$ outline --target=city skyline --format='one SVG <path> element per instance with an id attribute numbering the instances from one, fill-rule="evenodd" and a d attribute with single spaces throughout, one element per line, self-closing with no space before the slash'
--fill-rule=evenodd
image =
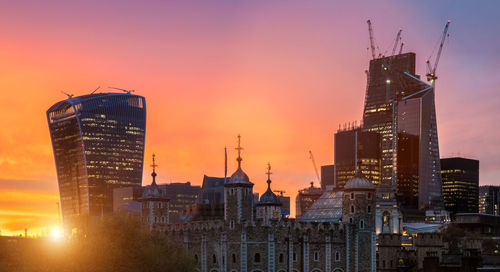
<path id="1" fill-rule="evenodd" d="M 500 42 L 493 33 L 473 32 L 474 27 L 480 26 L 500 29 L 493 12 L 496 8 L 439 3 L 432 13 L 422 6 L 404 5 L 394 1 L 375 7 L 370 4 L 347 4 L 340 7 L 324 2 L 310 7 L 294 3 L 284 6 L 267 3 L 243 4 L 224 2 L 216 9 L 206 5 L 193 7 L 189 3 L 174 7 L 157 3 L 139 7 L 130 2 L 108 17 L 107 12 L 114 5 L 92 3 L 76 12 L 77 21 L 66 15 L 77 8 L 71 4 L 39 6 L 35 4 L 26 9 L 29 21 L 19 13 L 20 4 L 9 3 L 1 10 L 6 43 L 0 44 L 0 55 L 6 60 L 0 83 L 4 92 L 0 107 L 2 112 L 0 139 L 0 194 L 3 198 L 0 210 L 0 228 L 3 234 L 18 233 L 57 224 L 57 181 L 49 133 L 43 113 L 50 105 L 65 98 L 61 91 L 79 95 L 88 94 L 99 85 L 134 89 L 148 100 L 148 127 L 146 137 L 145 166 L 150 165 L 150 153 L 158 154 L 158 182 L 189 181 L 200 186 L 204 175 L 224 176 L 224 145 L 228 147 L 228 174 L 236 168 L 233 137 L 240 132 L 245 140 L 245 169 L 255 184 L 255 191 L 263 193 L 266 187 L 265 164 L 271 160 L 274 170 L 273 189 L 286 189 L 293 205 L 298 190 L 307 186 L 312 179 L 319 186 L 307 150 L 312 150 L 319 166 L 333 163 L 333 136 L 339 124 L 361 118 L 366 79 L 364 74 L 369 58 L 366 19 L 372 19 L 377 41 L 382 50 L 389 46 L 401 26 L 406 49 L 417 54 L 417 74 L 425 75 L 425 59 L 431 53 L 446 20 L 451 19 L 450 38 L 445 46 L 436 87 L 437 118 L 441 157 L 460 155 L 481 160 L 480 184 L 497 184 L 499 154 L 494 153 L 499 148 L 498 129 L 481 123 L 498 123 L 500 114 L 495 107 L 500 99 L 494 92 L 499 84 L 494 72 L 498 66 L 498 57 L 493 55 Z M 127 15 L 135 15 L 145 19 L 137 26 L 126 21 Z M 149 184 L 150 169 L 144 166 L 143 185 Z M 387 20 L 382 14 L 395 10 L 401 13 Z M 82 24 L 82 16 L 90 19 Z"/>

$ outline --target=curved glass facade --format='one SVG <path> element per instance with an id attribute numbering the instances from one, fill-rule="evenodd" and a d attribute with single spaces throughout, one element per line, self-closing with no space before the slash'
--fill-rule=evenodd
<path id="1" fill-rule="evenodd" d="M 66 224 L 75 217 L 80 215 L 99 216 L 112 213 L 113 207 L 113 188 L 129 186 L 141 186 L 143 165 L 146 121 L 146 106 L 144 97 L 130 94 L 112 93 L 101 93 L 88 95 L 72 98 L 56 103 L 47 112 L 48 122 L 56 165 L 61 202 L 61 207 L 63 218 Z"/>

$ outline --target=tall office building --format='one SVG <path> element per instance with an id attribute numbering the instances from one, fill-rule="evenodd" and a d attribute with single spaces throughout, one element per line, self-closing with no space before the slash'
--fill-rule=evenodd
<path id="1" fill-rule="evenodd" d="M 364 131 L 359 127 L 352 127 L 344 129 L 339 129 L 334 137 L 334 161 L 335 169 L 334 182 L 337 189 L 343 188 L 347 181 L 354 177 L 356 169 L 375 185 L 379 184 L 381 180 L 381 159 L 380 134 L 375 132 Z"/>
<path id="2" fill-rule="evenodd" d="M 99 216 L 112 213 L 113 209 L 113 189 L 128 186 L 141 186 L 142 178 L 146 121 L 146 106 L 144 97 L 125 93 L 99 93 L 70 98 L 59 102 L 47 109 L 47 116 L 55 160 L 59 187 L 62 214 L 65 225 L 71 224 L 72 218 L 82 215 Z"/>
<path id="3" fill-rule="evenodd" d="M 494 186 L 489 185 L 485 186 L 480 186 L 479 191 L 479 213 L 496 215 L 500 215 L 500 186 Z"/>
<path id="4" fill-rule="evenodd" d="M 323 190 L 327 190 L 327 186 L 331 187 L 335 186 L 335 165 L 325 165 L 321 166 L 321 187 Z"/>
<path id="5" fill-rule="evenodd" d="M 478 213 L 479 181 L 479 161 L 471 159 L 456 157 L 450 158 L 441 159 L 442 189 L 444 206 L 446 210 L 453 214 L 460 213 Z"/>
<path id="6" fill-rule="evenodd" d="M 382 181 L 391 182 L 397 189 L 398 199 L 405 199 L 405 195 L 412 193 L 416 200 L 402 205 L 402 209 L 424 209 L 432 207 L 431 203 L 436 203 L 437 207 L 441 198 L 441 178 L 436 116 L 433 87 L 422 81 L 415 72 L 415 61 L 416 57 L 414 53 L 403 54 L 375 59 L 370 61 L 369 74 L 363 116 L 363 127 L 366 131 L 377 132 L 381 134 L 382 164 Z M 413 152 L 409 157 L 403 149 Z"/>

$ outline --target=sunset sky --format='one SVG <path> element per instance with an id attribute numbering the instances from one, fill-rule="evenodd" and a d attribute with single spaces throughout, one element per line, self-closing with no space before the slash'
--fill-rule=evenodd
<path id="1" fill-rule="evenodd" d="M 186 1 L 1 1 L 0 6 L 0 227 L 1 235 L 20 234 L 26 228 L 35 235 L 58 223 L 57 203 L 59 199 L 55 166 L 45 112 L 51 105 L 65 98 L 61 91 L 81 95 L 89 93 L 98 86 L 114 86 L 133 90 L 146 98 L 148 111 L 144 176 L 143 184 L 150 184 L 151 153 L 156 152 L 160 183 L 189 181 L 200 186 L 203 175 L 224 176 L 224 146 L 228 146 L 229 176 L 236 168 L 236 134 L 242 134 L 243 168 L 255 185 L 254 191 L 264 193 L 266 185 L 266 163 L 271 162 L 273 168 L 272 187 L 292 196 L 292 209 L 294 215 L 296 191 L 317 180 L 307 151 L 312 150 L 318 165 L 333 164 L 333 135 L 340 124 L 361 119 L 366 85 L 365 71 L 369 62 L 367 18 L 373 21 L 376 42 L 382 52 L 390 51 L 398 29 L 403 28 L 404 51 L 417 53 L 417 73 L 425 75 L 425 61 L 436 47 L 446 21 L 451 20 L 449 39 L 446 43 L 437 73 L 436 106 L 441 157 L 463 156 L 480 160 L 480 184 L 500 184 L 500 52 L 500 2 L 486 1 Z"/>

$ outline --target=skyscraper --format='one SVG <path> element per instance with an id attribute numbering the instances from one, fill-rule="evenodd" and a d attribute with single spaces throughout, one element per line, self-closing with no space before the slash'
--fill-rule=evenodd
<path id="1" fill-rule="evenodd" d="M 128 186 L 141 186 L 142 178 L 146 121 L 146 106 L 144 97 L 127 93 L 100 93 L 75 97 L 71 97 L 55 104 L 47 110 L 47 116 L 55 160 L 60 194 L 62 215 L 66 226 L 73 218 L 81 215 L 96 216 L 112 213 L 113 207 L 113 189 Z"/>
<path id="2" fill-rule="evenodd" d="M 434 88 L 421 80 L 415 72 L 415 52 L 370 60 L 370 65 L 363 117 L 363 127 L 366 131 L 377 132 L 381 134 L 382 163 L 382 181 L 391 182 L 397 189 L 398 199 L 405 199 L 405 195 L 412 194 L 416 200 L 402 205 L 402 209 L 426 209 L 441 198 L 441 177 L 434 95 Z"/>
<path id="3" fill-rule="evenodd" d="M 335 186 L 335 165 L 324 165 L 320 167 L 321 175 L 321 188 L 324 190 L 328 189 L 327 188 L 327 186 Z"/>
<path id="4" fill-rule="evenodd" d="M 444 207 L 453 214 L 460 213 L 478 213 L 479 181 L 479 161 L 477 160 L 455 157 L 453 158 L 449 158 L 441 159 L 442 187 Z"/>
<path id="5" fill-rule="evenodd" d="M 479 213 L 496 215 L 500 215 L 500 186 L 485 185 L 487 186 L 480 186 L 479 191 Z"/>
<path id="6" fill-rule="evenodd" d="M 320 198 L 323 193 L 322 189 L 318 187 L 314 187 L 314 182 L 310 182 L 311 186 L 303 189 L 299 190 L 295 200 L 296 202 L 296 218 L 300 218 L 313 204 L 318 198 Z"/>
<path id="7" fill-rule="evenodd" d="M 353 127 L 346 129 L 339 129 L 334 137 L 334 146 L 335 184 L 336 188 L 343 188 L 347 181 L 354 177 L 356 169 L 375 185 L 379 184 L 381 179 L 381 159 L 380 134 L 375 132 L 364 131 L 359 127 Z"/>

